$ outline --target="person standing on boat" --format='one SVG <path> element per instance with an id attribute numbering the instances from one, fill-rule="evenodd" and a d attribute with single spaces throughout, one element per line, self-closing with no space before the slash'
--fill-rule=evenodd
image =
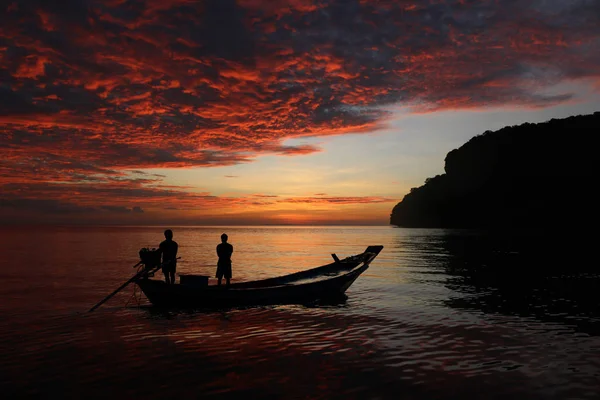
<path id="1" fill-rule="evenodd" d="M 216 248 L 217 254 L 219 258 L 217 266 L 216 278 L 218 278 L 218 285 L 221 285 L 222 278 L 225 277 L 226 281 L 226 286 L 229 287 L 232 274 L 232 269 L 231 256 L 233 252 L 233 246 L 229 243 L 227 243 L 228 237 L 224 232 L 221 236 L 222 243 L 218 244 Z"/>
<path id="2" fill-rule="evenodd" d="M 175 284 L 175 277 L 177 256 L 178 246 L 177 242 L 172 240 L 173 236 L 172 230 L 168 229 L 163 233 L 166 239 L 160 243 L 159 247 L 159 251 L 162 256 L 162 271 L 165 277 L 166 284 Z"/>

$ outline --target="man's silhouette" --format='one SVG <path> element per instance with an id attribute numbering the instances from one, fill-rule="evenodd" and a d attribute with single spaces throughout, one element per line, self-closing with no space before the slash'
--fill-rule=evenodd
<path id="1" fill-rule="evenodd" d="M 227 242 L 228 237 L 225 233 L 221 235 L 222 243 L 218 244 L 216 248 L 217 254 L 219 258 L 217 267 L 216 278 L 218 278 L 218 285 L 221 285 L 222 278 L 225 277 L 227 287 L 229 287 L 232 274 L 231 257 L 233 250 L 233 246 Z"/>
<path id="2" fill-rule="evenodd" d="M 175 284 L 176 261 L 177 257 L 178 245 L 175 241 L 172 240 L 173 236 L 173 232 L 169 229 L 164 231 L 165 240 L 159 244 L 159 250 L 162 255 L 162 271 L 165 276 L 165 280 L 167 284 Z"/>

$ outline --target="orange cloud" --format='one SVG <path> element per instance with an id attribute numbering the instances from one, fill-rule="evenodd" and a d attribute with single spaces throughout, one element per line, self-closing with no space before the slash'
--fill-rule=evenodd
<path id="1" fill-rule="evenodd" d="M 5 10 L 0 22 L 0 144 L 4 151 L 0 166 L 0 182 L 5 200 L 44 198 L 59 202 L 69 198 L 80 207 L 95 208 L 111 196 L 89 192 L 89 182 L 101 182 L 106 194 L 124 185 L 145 199 L 142 208 L 150 210 L 174 194 L 165 182 L 124 179 L 130 169 L 208 167 L 249 163 L 261 154 L 304 155 L 321 151 L 314 145 L 285 146 L 287 139 L 372 132 L 386 125 L 388 105 L 408 105 L 416 112 L 510 104 L 531 107 L 543 107 L 571 101 L 572 93 L 545 95 L 543 89 L 566 79 L 599 78 L 599 12 L 595 2 L 507 2 L 491 0 L 402 1 L 214 0 L 199 2 L 184 0 L 143 0 L 136 8 L 121 0 L 48 2 L 40 0 L 14 1 Z M 345 199 L 290 199 L 289 204 L 385 202 L 378 198 Z M 186 187 L 175 191 L 188 207 L 211 204 L 211 197 L 199 197 Z M 239 205 L 240 199 L 219 199 Z M 47 183 L 44 190 L 29 185 Z M 119 207 L 132 207 L 125 200 Z"/>

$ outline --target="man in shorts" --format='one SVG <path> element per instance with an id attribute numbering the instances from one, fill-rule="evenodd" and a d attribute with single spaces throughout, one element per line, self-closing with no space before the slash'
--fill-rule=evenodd
<path id="1" fill-rule="evenodd" d="M 229 243 L 227 243 L 228 237 L 225 233 L 221 235 L 221 239 L 222 243 L 218 244 L 216 248 L 217 254 L 219 258 L 217 266 L 216 278 L 218 278 L 218 284 L 220 287 L 223 276 L 226 280 L 226 287 L 229 287 L 232 275 L 232 271 L 231 256 L 233 252 L 233 246 Z"/>
<path id="2" fill-rule="evenodd" d="M 174 284 L 175 282 L 176 263 L 177 257 L 178 246 L 177 242 L 172 240 L 173 236 L 173 232 L 168 228 L 164 233 L 166 240 L 160 243 L 159 250 L 162 256 L 162 271 L 165 277 L 166 284 Z"/>

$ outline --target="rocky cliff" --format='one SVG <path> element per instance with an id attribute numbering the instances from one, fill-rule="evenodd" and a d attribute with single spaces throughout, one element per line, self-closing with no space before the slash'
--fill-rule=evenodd
<path id="1" fill-rule="evenodd" d="M 428 179 L 423 186 L 413 189 L 393 209 L 390 222 L 394 225 L 405 227 L 475 228 L 505 227 L 543 228 L 587 226 L 591 223 L 592 215 L 597 215 L 598 200 L 596 195 L 598 150 L 595 140 L 600 134 L 600 111 L 593 114 L 560 119 L 554 119 L 544 123 L 506 127 L 497 131 L 488 131 L 473 138 L 459 148 L 448 153 L 445 159 L 445 173 Z"/>

